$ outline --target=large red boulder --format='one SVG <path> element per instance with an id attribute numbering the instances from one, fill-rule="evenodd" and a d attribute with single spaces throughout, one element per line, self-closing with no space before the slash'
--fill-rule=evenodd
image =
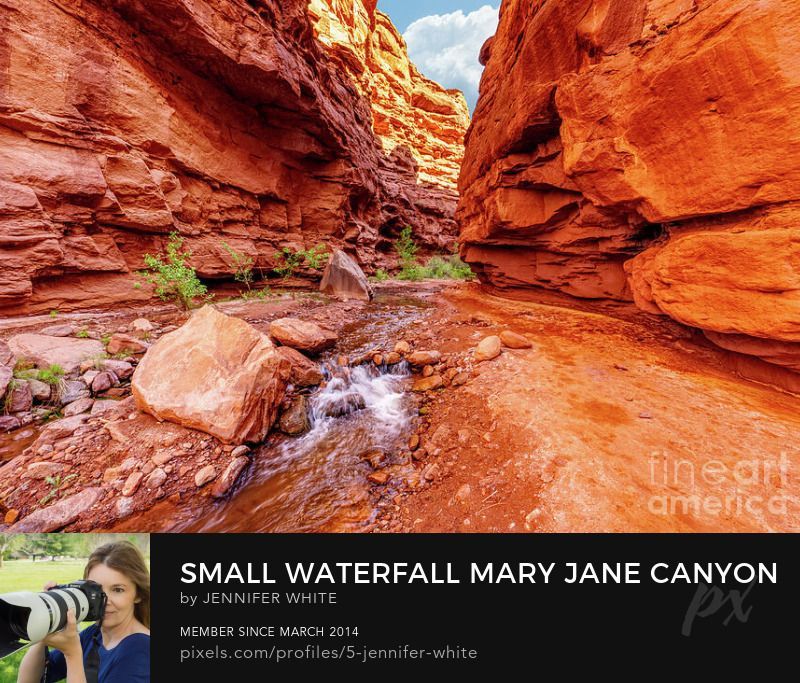
<path id="1" fill-rule="evenodd" d="M 355 298 L 353 299 L 371 300 L 374 291 L 357 262 L 341 250 L 334 250 L 325 269 L 320 285 L 320 292 L 345 299 Z"/>
<path id="2" fill-rule="evenodd" d="M 271 322 L 268 333 L 276 340 L 286 346 L 313 354 L 318 353 L 331 347 L 336 343 L 338 337 L 335 332 L 321 327 L 315 323 L 294 318 L 281 318 Z"/>
<path id="3" fill-rule="evenodd" d="M 211 306 L 206 306 L 194 314 L 183 326 L 159 339 L 147 352 L 132 377 L 132 392 L 139 408 L 160 420 L 167 420 L 209 433 L 228 443 L 258 442 L 264 439 L 274 422 L 288 382 L 290 366 L 268 338 L 244 321 L 224 315 Z"/>

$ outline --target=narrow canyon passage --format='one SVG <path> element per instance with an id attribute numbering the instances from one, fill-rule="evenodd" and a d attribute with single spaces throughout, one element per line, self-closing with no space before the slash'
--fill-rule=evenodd
<path id="1" fill-rule="evenodd" d="M 402 31 L 370 0 L 224 0 L 204 5 L 166 0 L 155 6 L 131 0 L 30 0 L 4 16 L 0 79 L 0 525 L 12 530 L 355 531 L 800 531 L 795 439 L 800 413 L 800 70 L 796 2 L 504 0 L 494 35 L 475 51 L 481 86 L 472 112 L 461 91 L 428 79 L 412 61 Z"/>

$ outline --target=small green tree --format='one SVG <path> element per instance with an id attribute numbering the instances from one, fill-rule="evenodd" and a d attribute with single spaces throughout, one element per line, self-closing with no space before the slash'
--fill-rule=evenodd
<path id="1" fill-rule="evenodd" d="M 155 255 L 145 254 L 144 259 L 145 265 L 150 270 L 139 273 L 145 280 L 154 286 L 155 294 L 164 301 L 175 300 L 183 310 L 189 310 L 195 298 L 207 295 L 207 288 L 198 278 L 194 269 L 186 263 L 191 253 L 181 251 L 184 241 L 176 232 L 170 233 L 165 255 Z"/>
<path id="2" fill-rule="evenodd" d="M 0 533 L 0 569 L 2 569 L 5 557 L 21 544 L 23 537 L 19 534 Z"/>
<path id="3" fill-rule="evenodd" d="M 418 248 L 411 236 L 412 232 L 411 226 L 406 226 L 401 232 L 399 237 L 394 246 L 400 258 L 402 267 L 404 268 L 413 264 Z"/>
<path id="4" fill-rule="evenodd" d="M 250 292 L 252 283 L 254 278 L 253 272 L 253 268 L 255 261 L 252 257 L 244 253 L 238 252 L 231 247 L 225 242 L 221 243 L 230 256 L 235 270 L 234 275 L 235 280 L 245 285 L 247 292 Z"/>

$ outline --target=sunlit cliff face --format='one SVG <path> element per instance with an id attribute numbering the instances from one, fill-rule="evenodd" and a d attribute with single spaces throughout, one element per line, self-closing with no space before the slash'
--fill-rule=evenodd
<path id="1" fill-rule="evenodd" d="M 361 94 L 369 100 L 372 117 L 372 127 L 387 154 L 392 154 L 398 146 L 408 150 L 417 166 L 418 181 L 432 183 L 448 188 L 455 188 L 462 159 L 464 134 L 469 124 L 469 112 L 461 91 L 447 90 L 423 76 L 409 60 L 404 40 L 386 15 L 376 10 L 374 1 L 311 0 L 309 7 L 318 39 L 349 75 Z"/>
<path id="2" fill-rule="evenodd" d="M 459 222 L 462 253 L 484 281 L 508 292 L 545 288 L 588 299 L 632 300 L 640 308 L 700 329 L 718 346 L 769 362 L 771 370 L 800 367 L 800 259 L 798 221 L 800 214 L 800 61 L 800 37 L 792 29 L 800 20 L 797 4 L 671 0 L 612 3 L 590 0 L 504 1 L 497 33 L 484 47 L 481 57 L 486 64 L 460 178 Z"/>

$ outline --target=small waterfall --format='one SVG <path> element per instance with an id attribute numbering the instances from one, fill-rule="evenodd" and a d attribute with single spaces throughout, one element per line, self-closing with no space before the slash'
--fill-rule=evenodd
<path id="1" fill-rule="evenodd" d="M 397 427 L 405 426 L 405 411 L 401 381 L 409 375 L 408 363 L 403 361 L 399 364 L 376 366 L 370 363 L 353 367 L 344 367 L 327 364 L 322 368 L 328 384 L 311 397 L 310 404 L 310 418 L 313 430 L 306 437 L 312 437 L 316 431 L 330 428 L 330 420 L 346 416 L 358 410 L 369 410 L 377 429 L 391 432 L 393 437 L 398 432 Z"/>
<path id="2" fill-rule="evenodd" d="M 407 387 L 411 369 L 405 361 L 393 365 L 368 363 L 342 367 L 335 362 L 340 354 L 348 354 L 351 359 L 371 357 L 374 349 L 392 349 L 401 331 L 419 319 L 429 304 L 416 297 L 383 295 L 370 302 L 361 317 L 343 330 L 336 348 L 323 357 L 322 368 L 326 383 L 307 397 L 311 430 L 300 437 L 281 437 L 274 446 L 263 445 L 254 455 L 249 481 L 237 494 L 198 518 L 173 526 L 171 530 L 218 531 L 302 532 L 360 530 L 377 514 L 370 496 L 372 487 L 367 478 L 373 465 L 361 455 L 382 450 L 389 465 L 405 448 L 405 442 L 417 413 L 416 400 Z"/>

